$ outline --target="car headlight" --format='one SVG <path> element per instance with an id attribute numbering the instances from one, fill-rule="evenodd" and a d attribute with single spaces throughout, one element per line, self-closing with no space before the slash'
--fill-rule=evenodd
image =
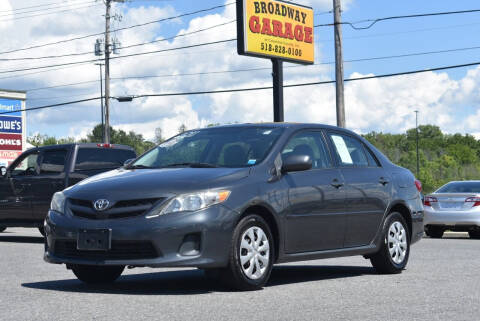
<path id="1" fill-rule="evenodd" d="M 181 195 L 174 198 L 168 202 L 166 206 L 162 207 L 157 211 L 154 210 L 147 218 L 151 218 L 170 213 L 179 212 L 188 212 L 200 210 L 213 205 L 221 203 L 227 200 L 231 192 L 227 190 L 223 190 L 221 191 L 210 191 L 188 194 Z"/>
<path id="2" fill-rule="evenodd" d="M 66 199 L 65 194 L 64 196 L 63 192 L 56 192 L 53 196 L 52 198 L 50 207 L 51 209 L 52 210 L 61 214 L 64 214 L 65 201 Z"/>

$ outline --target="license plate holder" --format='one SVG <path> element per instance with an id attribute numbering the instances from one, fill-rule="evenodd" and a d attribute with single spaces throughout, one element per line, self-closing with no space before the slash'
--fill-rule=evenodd
<path id="1" fill-rule="evenodd" d="M 95 230 L 79 230 L 77 240 L 77 250 L 94 251 L 106 251 L 110 250 L 111 246 L 111 229 L 97 229 Z"/>

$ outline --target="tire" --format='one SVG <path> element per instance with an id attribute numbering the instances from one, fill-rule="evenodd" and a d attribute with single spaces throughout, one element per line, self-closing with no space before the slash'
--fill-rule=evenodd
<path id="1" fill-rule="evenodd" d="M 205 272 L 207 276 L 214 276 L 217 272 L 222 282 L 230 287 L 237 290 L 259 290 L 265 285 L 270 276 L 273 265 L 273 261 L 275 257 L 273 237 L 268 225 L 259 215 L 251 214 L 242 219 L 235 228 L 232 238 L 228 267 L 224 269 L 214 270 Z M 242 264 L 242 258 L 247 260 Z M 248 259 L 249 255 L 252 258 Z"/>
<path id="2" fill-rule="evenodd" d="M 476 230 L 477 231 L 471 231 L 467 232 L 469 233 L 469 237 L 473 239 L 480 239 L 480 231 Z"/>
<path id="3" fill-rule="evenodd" d="M 2 227 L 4 226 L 0 227 L 0 233 L 4 232 L 6 229 L 6 227 Z"/>
<path id="4" fill-rule="evenodd" d="M 79 265 L 72 265 L 71 268 L 76 277 L 81 281 L 88 284 L 92 284 L 113 283 L 122 273 L 125 267 L 126 266 L 101 266 Z"/>
<path id="5" fill-rule="evenodd" d="M 46 234 L 45 235 L 45 231 L 44 227 L 38 227 L 39 232 L 43 235 L 41 236 L 45 236 Z"/>
<path id="6" fill-rule="evenodd" d="M 425 231 L 426 235 L 430 237 L 431 238 L 442 238 L 443 234 L 444 234 L 444 230 L 442 228 L 438 227 L 436 227 L 428 226 L 426 230 Z"/>
<path id="7" fill-rule="evenodd" d="M 410 250 L 410 233 L 407 225 L 402 215 L 397 212 L 392 212 L 387 218 L 384 224 L 383 231 L 384 236 L 379 251 L 370 258 L 372 264 L 376 271 L 381 274 L 394 274 L 401 273 L 406 266 L 408 261 Z"/>

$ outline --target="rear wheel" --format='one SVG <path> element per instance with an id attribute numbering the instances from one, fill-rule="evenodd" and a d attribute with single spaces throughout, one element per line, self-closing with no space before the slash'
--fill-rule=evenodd
<path id="1" fill-rule="evenodd" d="M 410 237 L 408 228 L 403 217 L 400 213 L 393 212 L 386 219 L 383 232 L 384 238 L 378 252 L 373 255 L 370 259 L 373 266 L 379 274 L 391 274 L 400 273 L 405 267 L 408 261 L 410 246 Z"/>
<path id="2" fill-rule="evenodd" d="M 5 231 L 6 229 L 6 227 L 0 226 L 0 233 Z"/>
<path id="3" fill-rule="evenodd" d="M 252 214 L 247 216 L 240 221 L 234 231 L 232 240 L 228 267 L 224 269 L 214 270 L 206 272 L 207 276 L 214 276 L 217 272 L 222 281 L 233 288 L 240 290 L 257 290 L 262 288 L 269 279 L 273 264 L 274 257 L 274 247 L 273 238 L 269 226 L 260 216 Z"/>
<path id="4" fill-rule="evenodd" d="M 470 237 L 470 238 L 475 239 L 480 239 L 480 231 L 478 230 L 474 230 L 476 231 L 470 231 L 468 232 Z"/>
<path id="5" fill-rule="evenodd" d="M 426 230 L 425 231 L 426 235 L 432 238 L 442 238 L 443 234 L 444 234 L 444 230 L 441 228 L 440 227 L 428 226 Z"/>
<path id="6" fill-rule="evenodd" d="M 125 267 L 126 266 L 101 266 L 79 265 L 72 265 L 71 268 L 76 277 L 83 282 L 90 284 L 112 283 L 121 275 Z"/>

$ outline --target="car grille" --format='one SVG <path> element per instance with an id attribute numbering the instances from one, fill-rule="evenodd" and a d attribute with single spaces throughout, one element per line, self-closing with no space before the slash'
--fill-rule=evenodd
<path id="1" fill-rule="evenodd" d="M 86 259 L 113 260 L 127 260 L 150 259 L 159 257 L 159 255 L 150 241 L 116 241 L 112 240 L 111 249 L 107 251 L 93 251 L 77 250 L 77 241 L 67 240 L 57 240 L 54 244 L 54 255 L 63 258 Z"/>
<path id="2" fill-rule="evenodd" d="M 106 210 L 101 212 L 97 211 L 93 208 L 93 202 L 88 200 L 74 199 L 70 198 L 68 201 L 68 208 L 74 216 L 95 220 L 116 219 L 127 218 L 144 215 L 156 205 L 159 204 L 165 200 L 165 198 L 151 198 L 145 199 L 123 200 L 115 202 L 111 207 Z"/>

